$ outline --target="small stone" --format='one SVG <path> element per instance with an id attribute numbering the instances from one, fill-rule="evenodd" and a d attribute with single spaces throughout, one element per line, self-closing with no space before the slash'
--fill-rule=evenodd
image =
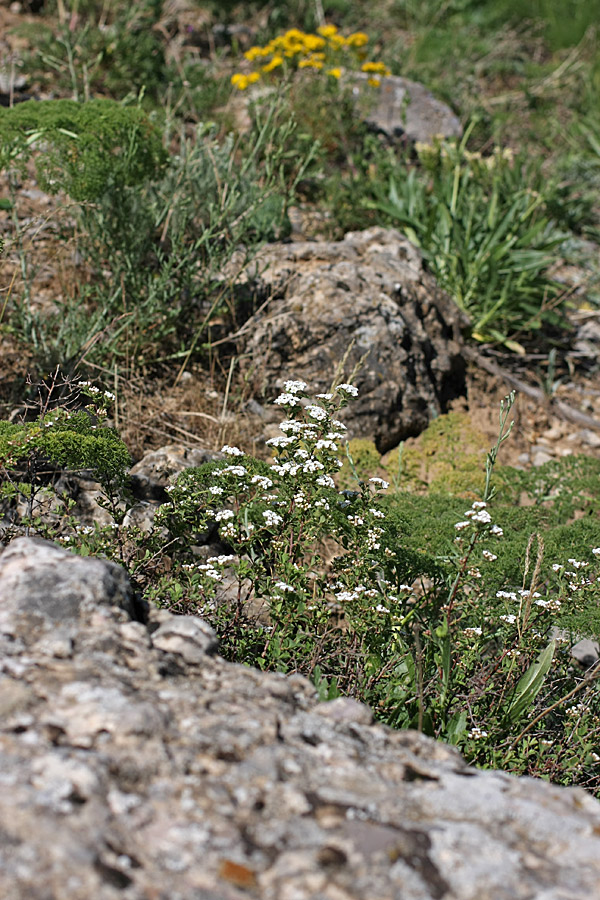
<path id="1" fill-rule="evenodd" d="M 532 453 L 531 462 L 534 467 L 539 467 L 553 460 L 553 455 L 545 449 L 541 448 L 533 448 Z"/>
<path id="2" fill-rule="evenodd" d="M 581 429 L 580 434 L 581 440 L 590 447 L 595 448 L 600 447 L 600 434 L 597 432 L 590 429 Z"/>

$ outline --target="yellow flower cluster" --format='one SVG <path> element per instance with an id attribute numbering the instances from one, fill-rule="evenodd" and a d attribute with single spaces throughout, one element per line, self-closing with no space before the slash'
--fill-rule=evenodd
<path id="1" fill-rule="evenodd" d="M 368 83 L 375 87 L 379 87 L 381 83 L 381 77 L 385 77 L 391 74 L 389 69 L 383 62 L 364 62 L 361 67 L 362 72 L 369 74 Z"/>
<path id="2" fill-rule="evenodd" d="M 356 32 L 344 37 L 334 25 L 324 25 L 317 29 L 317 33 L 306 33 L 298 29 L 291 29 L 272 40 L 264 46 L 253 46 L 243 55 L 250 63 L 259 64 L 258 68 L 248 74 L 236 73 L 231 77 L 231 84 L 239 90 L 244 91 L 263 76 L 277 69 L 287 70 L 291 67 L 301 69 L 308 68 L 318 70 L 325 69 L 326 74 L 335 79 L 341 79 L 344 69 L 340 63 L 350 64 L 352 69 L 353 58 L 359 63 L 363 61 L 366 54 L 363 49 L 369 41 L 368 35 L 362 32 Z M 383 63 L 373 62 L 362 62 L 362 71 L 369 73 L 369 84 L 380 86 L 382 76 L 390 75 L 390 71 Z"/>

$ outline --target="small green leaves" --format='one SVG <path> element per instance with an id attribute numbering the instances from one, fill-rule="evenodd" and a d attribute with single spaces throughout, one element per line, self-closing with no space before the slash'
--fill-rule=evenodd
<path id="1" fill-rule="evenodd" d="M 124 105 L 102 97 L 81 104 L 70 100 L 27 101 L 10 108 L 0 108 L 0 170 L 15 165 L 22 167 L 33 154 L 40 186 L 51 193 L 63 190 L 76 201 L 97 201 L 108 188 L 119 188 L 139 184 L 157 175 L 166 161 L 161 136 L 145 113 L 138 107 Z M 35 149 L 44 150 L 36 154 Z"/>

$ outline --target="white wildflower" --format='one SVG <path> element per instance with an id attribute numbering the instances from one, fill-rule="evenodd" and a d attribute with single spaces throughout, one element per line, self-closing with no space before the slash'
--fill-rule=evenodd
<path id="1" fill-rule="evenodd" d="M 292 393 L 282 393 L 273 401 L 275 405 L 289 406 L 293 407 L 300 404 L 300 400 Z"/>
<path id="2" fill-rule="evenodd" d="M 237 466 L 228 466 L 219 471 L 223 474 L 230 474 L 236 477 L 242 477 L 246 475 L 248 470 L 243 466 Z"/>
<path id="3" fill-rule="evenodd" d="M 302 467 L 302 471 L 306 473 L 311 473 L 322 470 L 324 469 L 324 465 L 317 460 L 312 458 L 307 460 Z"/>
<path id="4" fill-rule="evenodd" d="M 279 590 L 283 592 L 294 592 L 296 588 L 282 581 L 279 581 L 275 583 L 274 587 Z"/>
<path id="5" fill-rule="evenodd" d="M 300 380 L 289 380 L 284 383 L 284 390 L 290 393 L 295 394 L 299 392 L 306 391 L 307 385 L 304 381 Z"/>
<path id="6" fill-rule="evenodd" d="M 284 420 L 279 426 L 280 430 L 284 432 L 291 432 L 297 434 L 301 429 L 301 423 L 293 420 Z"/>
<path id="7" fill-rule="evenodd" d="M 378 477 L 369 477 L 369 482 L 379 487 L 383 490 L 389 489 L 389 483 L 383 479 Z"/>
<path id="8" fill-rule="evenodd" d="M 225 445 L 221 448 L 221 452 L 231 456 L 235 456 L 239 457 L 244 455 L 243 451 L 235 446 Z"/>
<path id="9" fill-rule="evenodd" d="M 279 436 L 267 440 L 266 444 L 273 447 L 284 447 L 290 444 L 294 443 L 294 438 L 287 436 Z"/>
<path id="10" fill-rule="evenodd" d="M 358 396 L 358 389 L 353 385 L 345 383 L 337 385 L 336 390 L 343 392 L 355 397 Z"/>
<path id="11" fill-rule="evenodd" d="M 267 510 L 262 513 L 264 519 L 267 526 L 275 526 L 283 522 L 283 518 L 278 514 L 270 510 Z"/>
<path id="12" fill-rule="evenodd" d="M 273 485 L 273 481 L 266 476 L 254 475 L 251 480 L 251 484 L 255 484 L 259 486 L 262 490 L 269 490 Z"/>
<path id="13" fill-rule="evenodd" d="M 488 732 L 482 729 L 477 726 L 473 727 L 468 733 L 468 737 L 478 740 L 483 739 L 488 737 Z"/>
<path id="14" fill-rule="evenodd" d="M 336 452 L 338 448 L 337 444 L 333 440 L 327 439 L 319 439 L 316 444 L 316 450 L 321 450 L 326 449 Z"/>
<path id="15" fill-rule="evenodd" d="M 319 476 L 316 480 L 316 484 L 322 487 L 335 488 L 335 483 L 330 475 L 325 474 Z"/>

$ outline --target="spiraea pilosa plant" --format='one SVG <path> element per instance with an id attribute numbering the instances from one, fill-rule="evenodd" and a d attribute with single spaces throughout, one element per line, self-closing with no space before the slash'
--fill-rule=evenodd
<path id="1" fill-rule="evenodd" d="M 254 665 L 310 675 L 324 698 L 344 692 L 369 703 L 383 720 L 397 727 L 414 727 L 460 746 L 471 760 L 568 781 L 577 765 L 579 779 L 598 791 L 592 744 L 600 726 L 595 670 L 578 673 L 570 662 L 564 630 L 558 637 L 552 629 L 585 602 L 597 608 L 600 589 L 590 573 L 599 550 L 590 550 L 590 562 L 572 560 L 567 571 L 545 563 L 541 541 L 527 544 L 522 585 L 492 591 L 486 584 L 505 531 L 495 519 L 493 473 L 498 452 L 509 431 L 508 418 L 514 397 L 507 398 L 501 411 L 499 439 L 488 455 L 484 493 L 455 524 L 455 551 L 442 559 L 404 550 L 394 514 L 403 497 L 388 491 L 389 485 L 375 476 L 340 492 L 335 482 L 347 444 L 339 411 L 357 391 L 345 383 L 311 399 L 303 382 L 289 381 L 275 403 L 286 412 L 280 435 L 269 442 L 274 458 L 267 463 L 228 445 L 223 448 L 226 458 L 182 473 L 170 490 L 170 502 L 161 508 L 157 520 L 179 544 L 178 565 L 168 581 L 154 590 L 153 598 L 205 616 L 217 627 L 225 656 Z M 210 532 L 222 542 L 221 552 L 199 562 L 188 547 Z M 564 742 L 569 748 L 569 766 L 563 767 L 560 754 Z M 565 594 L 565 576 L 573 583 Z"/>

